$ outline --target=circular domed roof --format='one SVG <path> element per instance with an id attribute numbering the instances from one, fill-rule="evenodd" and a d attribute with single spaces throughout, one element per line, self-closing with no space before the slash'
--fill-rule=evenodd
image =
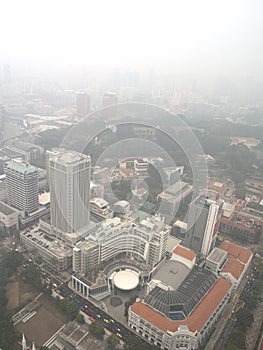
<path id="1" fill-rule="evenodd" d="M 138 286 L 139 282 L 139 276 L 137 272 L 129 270 L 121 270 L 123 271 L 119 271 L 114 274 L 113 279 L 114 285 L 121 290 L 123 290 L 127 291 L 132 290 Z"/>

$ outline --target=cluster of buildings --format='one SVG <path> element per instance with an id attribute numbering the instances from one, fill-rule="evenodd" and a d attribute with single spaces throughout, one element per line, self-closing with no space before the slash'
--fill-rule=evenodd
<path id="1" fill-rule="evenodd" d="M 48 180 L 50 191 L 50 203 L 44 216 L 39 203 L 38 174 L 37 168 L 24 161 L 13 159 L 4 164 L 7 203 L 0 202 L 0 220 L 18 227 L 17 217 L 13 214 L 19 212 L 22 219 L 26 220 L 35 215 L 41 215 L 38 225 L 22 230 L 20 236 L 22 246 L 37 256 L 59 272 L 70 268 L 73 272 L 70 283 L 70 287 L 85 297 L 101 300 L 112 293 L 116 289 L 124 293 L 139 287 L 144 287 L 145 295 L 128 309 L 128 326 L 154 344 L 165 350 L 184 349 L 198 349 L 211 332 L 233 292 L 241 281 L 252 259 L 252 252 L 229 242 L 223 242 L 219 247 L 215 247 L 217 233 L 221 230 L 224 220 L 232 220 L 238 208 L 243 209 L 245 204 L 237 200 L 233 206 L 223 199 L 227 192 L 217 183 L 209 190 L 214 191 L 216 201 L 202 195 L 196 198 L 190 205 L 186 223 L 180 222 L 177 227 L 183 239 L 170 249 L 168 244 L 172 227 L 166 224 L 163 214 L 149 215 L 145 218 L 137 218 L 129 214 L 129 202 L 119 200 L 112 209 L 106 200 L 95 195 L 91 196 L 91 161 L 89 156 L 70 150 L 59 149 L 48 152 L 47 165 Z M 165 168 L 168 191 L 177 186 L 178 169 Z M 133 161 L 133 166 L 142 165 L 144 172 L 146 164 Z M 220 196 L 215 193 L 217 188 L 221 189 Z M 235 216 L 237 221 L 241 216 Z"/>
<path id="2" fill-rule="evenodd" d="M 152 275 L 152 279 L 148 284 L 147 292 L 142 300 L 138 300 L 129 308 L 128 323 L 131 328 L 149 341 L 165 350 L 184 349 L 197 349 L 203 344 L 214 328 L 224 308 L 244 276 L 252 259 L 252 252 L 235 244 L 228 242 L 223 242 L 219 248 L 215 247 L 206 258 L 203 266 L 197 265 L 196 255 L 193 251 L 179 245 L 173 251 L 170 260 L 163 262 Z"/>
<path id="3" fill-rule="evenodd" d="M 209 197 L 214 199 L 220 204 L 221 208 L 221 214 L 219 220 L 219 230 L 221 234 L 231 235 L 235 235 L 248 241 L 249 243 L 256 244 L 259 242 L 262 233 L 263 227 L 263 223 L 262 214 L 253 210 L 253 209 L 249 207 L 250 198 L 246 198 L 245 200 L 237 198 L 228 194 L 228 185 L 225 183 L 220 183 L 216 181 L 211 181 L 208 187 L 208 191 Z"/>

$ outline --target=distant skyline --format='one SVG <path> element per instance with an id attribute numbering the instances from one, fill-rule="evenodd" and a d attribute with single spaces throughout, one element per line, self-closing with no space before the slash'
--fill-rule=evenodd
<path id="1" fill-rule="evenodd" d="M 163 1 L 116 0 L 110 1 L 103 0 L 93 1 L 78 0 L 58 1 L 47 0 L 42 2 L 30 0 L 11 0 L 1 5 L 1 21 L 0 26 L 1 34 L 0 64 L 7 63 L 30 72 L 74 70 L 81 68 L 91 70 L 103 70 L 119 68 L 140 69 L 152 69 L 184 75 L 206 76 L 253 77 L 259 80 L 263 79 L 263 0 L 229 0 L 213 1 L 209 0 Z"/>

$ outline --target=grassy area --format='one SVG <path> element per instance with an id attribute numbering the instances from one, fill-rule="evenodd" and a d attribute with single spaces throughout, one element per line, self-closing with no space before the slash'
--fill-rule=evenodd
<path id="1" fill-rule="evenodd" d="M 61 309 L 56 303 L 54 298 L 46 296 L 47 295 L 42 295 L 39 300 L 40 300 L 41 304 L 48 312 L 53 313 L 53 315 L 57 317 L 63 321 L 64 323 L 66 322 L 66 318 L 65 314 L 61 311 Z"/>
<path id="2" fill-rule="evenodd" d="M 9 280 L 8 284 L 7 285 L 7 293 L 8 303 L 7 308 L 11 313 L 13 309 L 14 310 L 19 309 L 19 306 L 23 304 L 26 301 L 30 299 L 34 299 L 39 293 L 36 288 L 29 284 L 24 283 L 21 279 L 19 279 L 17 275 L 13 275 Z"/>

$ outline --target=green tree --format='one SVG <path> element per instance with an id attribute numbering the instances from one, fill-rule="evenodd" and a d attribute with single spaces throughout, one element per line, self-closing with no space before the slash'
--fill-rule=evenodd
<path id="1" fill-rule="evenodd" d="M 234 344 L 230 343 L 229 343 L 225 349 L 226 350 L 243 350 L 241 349 Z"/>
<path id="2" fill-rule="evenodd" d="M 235 195 L 236 197 L 244 200 L 246 196 L 247 191 L 246 190 L 244 184 L 241 184 L 237 186 L 235 191 Z"/>
<path id="3" fill-rule="evenodd" d="M 24 259 L 21 253 L 14 251 L 12 251 L 5 254 L 2 261 L 2 266 L 6 269 L 8 276 L 9 276 L 16 271 L 17 268 L 22 265 Z"/>
<path id="4" fill-rule="evenodd" d="M 77 316 L 79 312 L 78 308 L 74 301 L 66 300 L 68 299 L 63 299 L 61 300 L 57 298 L 56 300 L 57 300 L 59 306 L 65 314 L 68 321 L 70 321 L 74 320 Z"/>
<path id="5" fill-rule="evenodd" d="M 79 312 L 76 318 L 76 321 L 81 324 L 84 324 L 85 323 L 84 316 L 81 314 Z"/>
<path id="6" fill-rule="evenodd" d="M 114 194 L 119 200 L 126 200 L 129 193 L 131 193 L 131 181 L 129 180 L 122 180 L 118 182 L 115 182 L 117 181 L 112 182 L 111 187 Z"/>
<path id="7" fill-rule="evenodd" d="M 97 321 L 93 322 L 89 327 L 90 332 L 97 338 L 97 339 L 102 340 L 104 336 L 105 332 L 104 328 L 101 322 Z"/>
<path id="8" fill-rule="evenodd" d="M 237 314 L 237 321 L 238 327 L 241 331 L 245 331 L 247 327 L 249 327 L 253 321 L 253 314 L 250 313 L 248 309 L 241 309 L 243 310 L 239 310 Z"/>
<path id="9" fill-rule="evenodd" d="M 150 345 L 140 338 L 136 336 L 130 336 L 124 346 L 124 349 L 127 350 L 159 350 L 159 347 L 158 347 L 154 345 Z"/>
<path id="10" fill-rule="evenodd" d="M 230 346 L 230 344 L 235 346 L 239 349 L 245 349 L 245 333 L 240 330 L 236 330 L 238 329 L 234 330 L 230 337 L 229 344 Z"/>
<path id="11" fill-rule="evenodd" d="M 114 334 L 111 334 L 107 341 L 107 345 L 109 349 L 114 350 L 118 347 L 117 346 L 120 342 L 119 338 Z"/>

